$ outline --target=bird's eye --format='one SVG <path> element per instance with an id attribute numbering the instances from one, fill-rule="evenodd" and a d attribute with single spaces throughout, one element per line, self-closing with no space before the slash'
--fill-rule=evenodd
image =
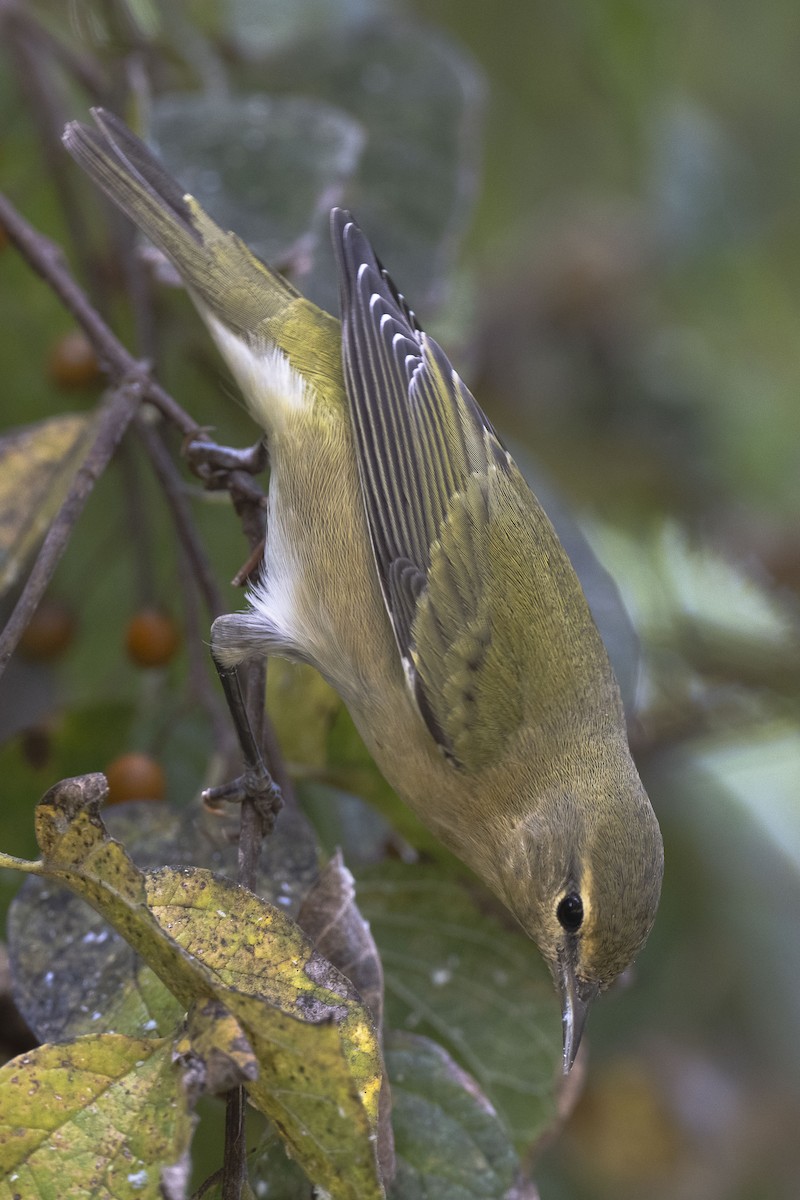
<path id="1" fill-rule="evenodd" d="M 573 892 L 564 896 L 559 903 L 556 910 L 557 919 L 567 933 L 576 933 L 582 924 L 584 914 L 583 903 L 579 894 Z"/>

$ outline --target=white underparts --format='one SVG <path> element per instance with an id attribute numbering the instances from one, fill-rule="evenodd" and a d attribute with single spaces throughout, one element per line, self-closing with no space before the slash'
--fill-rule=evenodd
<path id="1" fill-rule="evenodd" d="M 279 432 L 291 415 L 306 407 L 311 400 L 310 389 L 305 379 L 294 369 L 286 355 L 274 344 L 249 342 L 239 334 L 235 333 L 206 310 L 203 315 L 215 341 L 241 389 L 252 417 L 268 432 Z"/>

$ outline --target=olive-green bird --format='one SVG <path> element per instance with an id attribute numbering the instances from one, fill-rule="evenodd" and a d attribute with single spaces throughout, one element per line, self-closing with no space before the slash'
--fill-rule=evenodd
<path id="1" fill-rule="evenodd" d="M 577 577 L 548 519 L 497 435 L 438 344 L 426 335 L 350 214 L 334 208 L 330 224 L 340 279 L 341 322 L 312 304 L 250 252 L 234 234 L 222 231 L 118 118 L 98 109 L 95 129 L 71 123 L 63 138 L 70 153 L 175 265 L 266 437 L 271 467 L 265 564 L 244 613 L 218 618 L 211 629 L 212 656 L 225 669 L 254 656 L 277 655 L 312 664 L 339 691 L 384 777 L 429 827 L 498 894 L 538 946 L 554 975 L 562 1000 L 565 1072 L 572 1066 L 591 1001 L 627 967 L 649 936 L 660 894 L 664 852 L 659 827 L 630 755 L 618 687 Z"/>

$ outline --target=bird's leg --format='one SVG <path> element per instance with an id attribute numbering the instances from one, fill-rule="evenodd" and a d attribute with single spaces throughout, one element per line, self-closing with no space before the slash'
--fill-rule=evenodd
<path id="1" fill-rule="evenodd" d="M 224 664 L 215 651 L 215 643 L 224 627 L 228 642 L 238 646 L 241 638 L 241 623 L 234 614 L 216 619 L 212 628 L 211 641 L 212 657 L 220 679 L 244 760 L 245 773 L 230 782 L 204 791 L 203 798 L 206 803 L 252 801 L 259 813 L 264 834 L 269 832 L 283 803 L 281 791 L 267 768 L 244 696 L 240 665 L 231 665 L 229 658 Z M 228 488 L 251 546 L 251 554 L 233 582 L 242 584 L 256 571 L 263 557 L 266 498 L 262 490 L 246 477 L 262 472 L 268 461 L 268 451 L 264 439 L 244 450 L 221 446 L 203 439 L 195 439 L 184 446 L 184 453 L 191 468 L 209 490 Z M 235 663 L 244 664 L 253 657 L 253 647 L 244 646 L 235 657 Z"/>
<path id="2" fill-rule="evenodd" d="M 236 666 L 223 666 L 214 658 L 215 663 L 244 759 L 245 770 L 241 776 L 225 784 L 205 790 L 202 794 L 204 802 L 212 805 L 220 801 L 239 803 L 246 799 L 252 800 L 258 809 L 265 833 L 270 831 L 283 804 L 283 797 L 264 760 L 258 740 L 255 735 L 243 694 L 240 668 Z"/>
<path id="3" fill-rule="evenodd" d="M 234 480 L 230 477 L 240 474 L 252 476 L 262 473 L 268 462 L 268 451 L 264 439 L 260 440 L 252 446 L 240 449 L 221 445 L 209 440 L 196 438 L 185 443 L 183 453 L 190 468 L 208 490 L 219 490 L 244 491 L 241 480 Z"/>

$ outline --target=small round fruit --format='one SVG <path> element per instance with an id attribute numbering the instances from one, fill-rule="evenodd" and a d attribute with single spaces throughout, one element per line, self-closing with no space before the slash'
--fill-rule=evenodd
<path id="1" fill-rule="evenodd" d="M 62 601 L 47 598 L 42 601 L 29 622 L 19 642 L 20 653 L 28 660 L 42 662 L 55 660 L 66 650 L 73 640 L 77 624 L 75 617 L 70 607 Z"/>
<path id="2" fill-rule="evenodd" d="M 48 372 L 50 377 L 59 387 L 67 389 L 81 388 L 96 382 L 101 376 L 100 364 L 92 344 L 82 331 L 77 329 L 69 332 L 58 339 L 51 349 L 48 359 Z"/>
<path id="3" fill-rule="evenodd" d="M 126 649 L 129 657 L 138 666 L 148 668 L 166 666 L 174 657 L 180 644 L 180 630 L 171 616 L 156 608 L 143 609 L 132 618 L 127 627 L 125 641 Z"/>
<path id="4" fill-rule="evenodd" d="M 115 759 L 107 766 L 105 773 L 109 790 L 106 804 L 117 804 L 132 800 L 163 800 L 166 788 L 165 774 L 157 761 L 148 755 L 140 752 L 129 752 Z"/>

